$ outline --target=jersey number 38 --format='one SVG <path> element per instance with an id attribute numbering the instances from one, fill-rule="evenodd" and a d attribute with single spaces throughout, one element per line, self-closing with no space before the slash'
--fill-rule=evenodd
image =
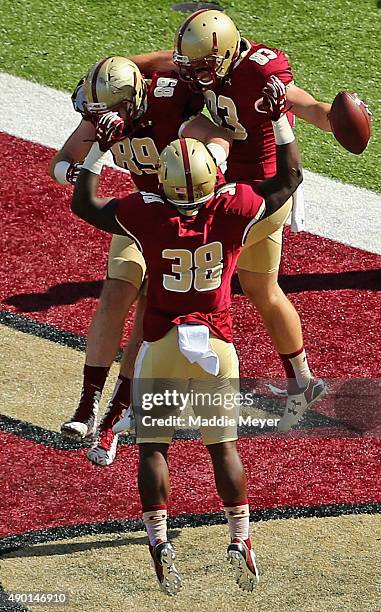
<path id="1" fill-rule="evenodd" d="M 223 268 L 223 255 L 222 244 L 219 242 L 215 242 L 198 247 L 194 252 L 184 249 L 164 249 L 161 254 L 164 259 L 175 260 L 171 268 L 172 274 L 163 274 L 163 285 L 166 290 L 174 292 L 180 292 L 184 293 L 189 291 L 193 288 L 197 291 L 201 292 L 214 290 L 220 288 Z"/>

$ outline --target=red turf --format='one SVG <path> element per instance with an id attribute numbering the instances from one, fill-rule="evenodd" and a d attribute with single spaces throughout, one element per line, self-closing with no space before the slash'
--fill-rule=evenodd
<path id="1" fill-rule="evenodd" d="M 2 261 L 3 269 L 0 292 L 6 308 L 67 330 L 85 334 L 95 305 L 95 299 L 104 275 L 109 237 L 74 217 L 69 211 L 71 187 L 64 188 L 54 183 L 47 175 L 47 166 L 53 152 L 43 147 L 0 133 L 3 156 L 0 172 L 0 197 L 4 211 L 2 239 L 5 255 Z M 336 273 L 338 287 L 363 283 L 366 271 L 381 269 L 381 257 L 370 253 L 306 233 L 295 235 L 286 232 L 282 271 L 294 292 L 305 280 L 305 275 L 314 273 L 322 275 L 315 280 L 314 290 L 289 293 L 302 318 L 310 363 L 317 374 L 331 377 L 381 376 L 379 329 L 381 303 L 377 291 L 350 288 L 335 288 L 335 277 L 323 275 Z M 235 339 L 241 359 L 241 371 L 244 376 L 282 376 L 282 368 L 258 317 L 244 297 L 236 295 L 233 302 L 233 313 L 235 324 Z M 121 193 L 131 186 L 127 175 L 106 169 L 102 185 L 103 193 Z M 348 279 L 339 274 L 349 271 L 359 272 Z"/>
<path id="2" fill-rule="evenodd" d="M 6 433 L 0 433 L 0 481 L 2 493 L 0 505 L 0 537 L 26 531 L 76 523 L 140 517 L 140 506 L 136 487 L 137 447 L 121 446 L 116 464 L 106 469 L 97 468 L 85 460 L 84 451 L 57 451 Z M 380 450 L 379 441 L 366 439 L 300 439 L 259 438 L 241 440 L 239 444 L 249 481 L 249 501 L 252 508 L 371 502 L 380 500 L 379 472 Z M 207 452 L 200 441 L 178 441 L 173 444 L 170 455 L 172 489 L 169 508 L 171 516 L 186 513 L 202 513 L 221 510 L 221 504 L 215 489 L 211 467 Z M 7 475 L 12 464 L 12 476 Z"/>
<path id="3" fill-rule="evenodd" d="M 104 273 L 109 237 L 73 217 L 69 211 L 70 189 L 56 185 L 47 175 L 47 167 L 53 151 L 0 133 L 3 160 L 0 169 L 0 198 L 3 211 L 1 296 L 5 308 L 70 331 L 85 333 L 94 307 L 100 281 Z M 327 377 L 381 377 L 379 326 L 381 308 L 379 295 L 366 281 L 369 270 L 381 269 L 381 257 L 308 234 L 290 235 L 287 231 L 282 268 L 292 292 L 291 297 L 302 317 L 310 362 L 316 372 Z M 1 535 L 72 523 L 136 517 L 140 514 L 136 485 L 137 447 L 120 447 L 117 463 L 104 471 L 86 462 L 83 452 L 56 451 L 9 434 L 0 433 L 1 490 L 0 515 Z M 368 439 L 321 438 L 297 439 L 268 437 L 240 440 L 240 447 L 247 470 L 252 508 L 378 501 L 379 442 Z M 206 451 L 199 442 L 175 442 L 171 452 L 172 494 L 170 508 L 172 514 L 220 510 Z M 237 294 L 233 304 L 236 342 L 241 359 L 243 376 L 281 376 L 282 369 L 259 320 L 244 297 Z M 126 175 L 106 169 L 102 193 L 121 193 L 130 186 Z M 307 279 L 313 290 L 305 290 Z M 327 403 L 327 415 L 333 408 Z M 307 274 L 322 275 L 311 279 Z"/>

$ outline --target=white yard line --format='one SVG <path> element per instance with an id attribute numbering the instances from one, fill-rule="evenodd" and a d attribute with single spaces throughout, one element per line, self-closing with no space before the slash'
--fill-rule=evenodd
<path id="1" fill-rule="evenodd" d="M 306 227 L 309 232 L 322 236 L 372 252 L 381 254 L 381 196 L 374 192 L 337 181 L 305 170 L 304 175 L 304 186 L 307 215 Z M 0 131 L 52 148 L 58 149 L 79 123 L 79 115 L 73 111 L 69 94 L 0 72 Z"/>

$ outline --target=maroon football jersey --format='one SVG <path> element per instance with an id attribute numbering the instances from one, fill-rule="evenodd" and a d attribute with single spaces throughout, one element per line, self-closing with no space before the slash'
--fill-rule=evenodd
<path id="1" fill-rule="evenodd" d="M 178 131 L 182 123 L 191 116 L 199 113 L 204 105 L 203 95 L 190 93 L 188 86 L 179 80 L 176 72 L 158 73 L 153 74 L 147 94 L 147 110 L 139 127 L 129 137 L 113 146 L 111 150 L 116 165 L 129 170 L 133 180 L 139 190 L 158 193 L 158 183 L 156 170 L 159 154 L 170 142 L 178 138 Z"/>
<path id="2" fill-rule="evenodd" d="M 256 104 L 262 97 L 262 90 L 271 75 L 275 75 L 286 84 L 290 83 L 294 78 L 287 58 L 283 52 L 257 43 L 244 40 L 247 46 L 246 50 L 241 54 L 240 59 L 235 65 L 227 81 L 216 91 L 209 90 L 204 93 L 207 106 L 215 122 L 235 132 L 235 138 L 228 158 L 225 176 L 227 181 L 244 181 L 261 180 L 273 176 L 276 172 L 276 146 L 271 121 L 256 109 Z M 292 115 L 289 120 L 293 121 Z"/>
<path id="3" fill-rule="evenodd" d="M 229 312 L 231 297 L 231 279 L 241 247 L 251 226 L 261 217 L 265 209 L 264 199 L 247 184 L 229 184 L 221 187 L 209 202 L 204 205 L 194 217 L 183 217 L 174 206 L 153 194 L 143 193 L 134 193 L 118 201 L 116 218 L 121 227 L 133 238 L 144 255 L 149 277 L 147 306 L 144 322 L 144 340 L 155 341 L 163 337 L 173 325 L 188 322 L 196 322 L 207 325 L 213 334 L 228 342 L 232 342 L 232 324 Z"/>

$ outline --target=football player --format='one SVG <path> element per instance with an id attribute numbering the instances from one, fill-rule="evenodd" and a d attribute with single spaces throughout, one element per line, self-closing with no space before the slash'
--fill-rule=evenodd
<path id="1" fill-rule="evenodd" d="M 237 385 L 239 376 L 237 356 L 232 341 L 232 323 L 229 310 L 231 278 L 243 243 L 246 249 L 258 242 L 276 225 L 281 226 L 290 213 L 289 198 L 302 180 L 299 153 L 290 123 L 282 112 L 285 102 L 286 86 L 273 76 L 262 92 L 263 105 L 272 122 L 277 147 L 277 171 L 274 177 L 255 185 L 232 183 L 216 188 L 216 165 L 207 147 L 192 138 L 173 141 L 160 155 L 159 176 L 164 196 L 146 193 L 135 193 L 121 199 L 96 197 L 102 160 L 86 160 L 75 185 L 72 203 L 73 212 L 96 227 L 117 234 L 132 236 L 144 255 L 149 277 L 147 301 L 143 329 L 144 341 L 138 353 L 134 373 L 133 398 L 140 458 L 138 480 L 144 521 L 148 534 L 150 550 L 161 587 L 168 595 L 176 595 L 181 585 L 181 579 L 175 565 L 175 552 L 167 536 L 167 505 L 169 490 L 167 454 L 176 423 L 167 417 L 180 415 L 174 393 L 193 392 L 224 399 Z M 204 405 L 192 404 L 196 416 L 231 417 L 218 426 L 202 422 L 201 434 L 211 456 L 217 489 L 223 503 L 231 538 L 227 555 L 235 569 L 237 582 L 242 589 L 251 591 L 259 578 L 249 535 L 249 512 L 245 474 L 236 446 L 238 409 L 227 412 L 227 403 L 208 401 Z M 149 413 L 144 411 L 147 395 L 160 400 L 151 404 Z"/>
<path id="2" fill-rule="evenodd" d="M 82 162 L 87 154 L 92 155 L 91 148 L 95 140 L 103 150 L 110 149 L 116 164 L 129 171 L 137 188 L 144 191 L 158 193 L 157 167 L 159 152 L 177 136 L 179 128 L 185 119 L 195 115 L 202 109 L 204 102 L 202 95 L 190 93 L 188 87 L 171 71 L 155 73 L 150 81 L 144 80 L 137 66 L 125 57 L 107 57 L 92 66 L 86 78 L 81 80 L 73 95 L 74 108 L 83 115 L 79 126 L 52 160 L 50 168 L 51 176 L 61 183 L 74 182 Z M 107 274 L 99 302 L 88 332 L 82 391 L 78 407 L 69 421 L 62 424 L 61 431 L 66 435 L 92 439 L 95 433 L 99 401 L 112 362 L 118 350 L 126 317 L 140 290 L 145 273 L 144 259 L 133 241 L 125 236 L 113 236 L 109 252 Z M 93 446 L 88 453 L 88 459 L 102 466 L 112 464 L 116 454 L 118 436 L 112 433 L 112 426 L 129 404 L 130 377 L 141 338 L 141 323 L 145 297 L 140 295 L 133 330 L 123 356 L 120 372 L 114 392 L 99 426 Z M 228 143 L 218 138 L 215 130 L 214 146 L 228 148 Z M 222 129 L 219 133 L 223 136 L 227 131 Z"/>
<path id="3" fill-rule="evenodd" d="M 227 162 L 226 179 L 230 181 L 259 181 L 274 175 L 276 170 L 276 148 L 271 124 L 262 106 L 262 88 L 271 75 L 276 75 L 287 87 L 285 109 L 302 119 L 325 131 L 331 131 L 328 114 L 332 105 L 316 100 L 307 92 L 295 85 L 287 56 L 281 51 L 241 37 L 233 21 L 224 12 L 203 9 L 196 12 L 185 19 L 176 32 L 173 57 L 181 79 L 189 84 L 191 91 L 202 92 L 211 116 L 216 123 L 230 130 L 234 140 Z M 297 423 L 309 406 L 326 393 L 324 381 L 313 378 L 308 365 L 299 315 L 278 284 L 278 273 L 281 256 L 283 227 L 279 227 L 250 249 L 245 249 L 238 261 L 238 272 L 242 288 L 259 313 L 282 361 L 288 382 L 288 397 L 279 429 L 286 431 Z M 197 127 L 190 122 L 182 131 L 182 135 L 201 139 Z M 303 220 L 302 194 L 297 192 L 299 205 L 294 207 L 294 214 Z M 170 52 L 159 52 L 156 67 L 163 62 L 168 66 Z M 151 53 L 147 58 L 147 69 L 155 65 L 154 57 Z M 139 56 L 138 61 L 141 68 L 145 67 L 145 56 Z M 292 114 L 288 112 L 289 120 L 293 120 Z"/>

